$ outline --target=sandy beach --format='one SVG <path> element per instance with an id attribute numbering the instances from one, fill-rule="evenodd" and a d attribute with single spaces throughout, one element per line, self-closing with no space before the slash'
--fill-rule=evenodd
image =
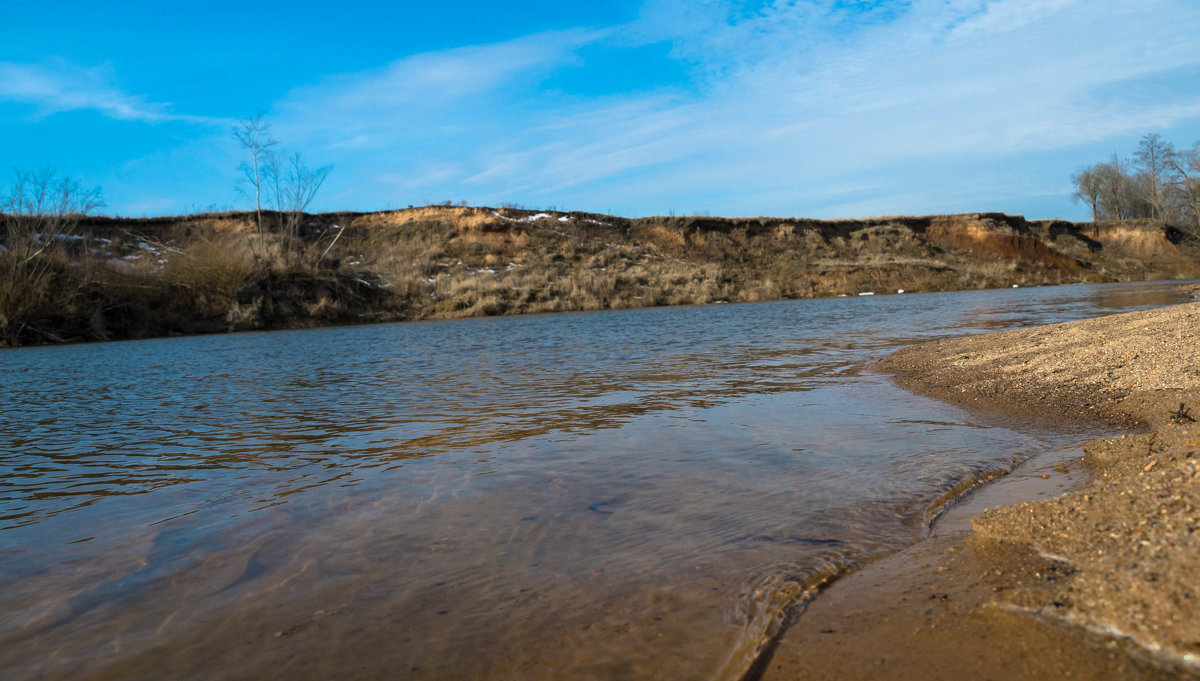
<path id="1" fill-rule="evenodd" d="M 1022 473 L 978 489 L 937 525 L 931 539 L 842 579 L 814 601 L 784 635 L 769 663 L 756 672 L 760 678 L 947 678 L 1194 678 L 1200 669 L 1200 422 L 1200 302 L 1076 322 L 930 342 L 902 349 L 876 365 L 908 389 L 981 411 L 1049 422 L 1083 422 L 1110 427 L 1116 436 L 1087 443 L 1079 455 L 1048 463 L 1035 460 Z M 1008 484 L 1012 497 L 1034 498 L 1027 487 L 1040 480 L 1069 492 L 1036 501 L 1012 505 L 1000 491 Z"/>

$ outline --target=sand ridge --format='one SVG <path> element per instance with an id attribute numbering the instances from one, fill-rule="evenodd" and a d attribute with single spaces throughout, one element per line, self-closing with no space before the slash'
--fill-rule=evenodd
<path id="1" fill-rule="evenodd" d="M 1075 322 L 929 342 L 900 350 L 876 365 L 905 387 L 977 410 L 999 410 L 1045 421 L 1107 423 L 1127 429 L 1126 435 L 1090 442 L 1081 461 L 1092 477 L 1084 487 L 1051 499 L 989 509 L 970 520 L 974 531 L 923 543 L 845 578 L 815 601 L 782 642 L 764 678 L 994 678 L 1196 678 L 1200 669 L 1200 449 L 1200 302 Z"/>
<path id="2" fill-rule="evenodd" d="M 971 406 L 1022 412 L 1044 419 L 1098 420 L 1120 425 L 1143 424 L 1156 427 L 1168 421 L 1173 409 L 1163 410 L 1160 402 L 1178 400 L 1186 392 L 1200 391 L 1200 303 L 1189 303 L 1171 307 L 1017 330 L 947 339 L 904 348 L 878 362 L 877 370 L 894 373 L 898 382 L 915 391 Z"/>

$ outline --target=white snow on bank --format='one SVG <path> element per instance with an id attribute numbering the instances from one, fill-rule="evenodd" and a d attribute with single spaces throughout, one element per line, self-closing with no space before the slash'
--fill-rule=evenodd
<path id="1" fill-rule="evenodd" d="M 524 222 L 531 223 L 547 219 L 555 219 L 554 215 L 543 212 L 521 218 L 513 218 L 502 214 L 493 208 L 491 214 L 504 220 L 514 222 Z M 556 219 L 560 222 L 571 222 L 570 216 L 561 216 Z"/>

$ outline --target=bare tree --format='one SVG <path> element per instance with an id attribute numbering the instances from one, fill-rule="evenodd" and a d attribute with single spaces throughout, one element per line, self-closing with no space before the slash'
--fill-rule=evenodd
<path id="1" fill-rule="evenodd" d="M 312 168 L 305 165 L 300 152 L 295 152 L 289 156 L 285 173 L 286 185 L 285 197 L 287 201 L 285 213 L 288 217 L 288 233 L 294 239 L 298 237 L 299 223 L 301 218 L 305 213 L 328 176 L 332 166 Z"/>
<path id="2" fill-rule="evenodd" d="M 1195 143 L 1192 149 L 1178 150 L 1159 135 L 1153 133 L 1143 136 L 1133 157 L 1126 161 L 1114 153 L 1108 162 L 1085 168 L 1071 177 L 1075 187 L 1074 198 L 1088 203 L 1092 210 L 1093 221 L 1150 218 L 1177 227 L 1200 241 L 1200 142 Z"/>
<path id="3" fill-rule="evenodd" d="M 262 194 L 264 186 L 264 178 L 263 173 L 264 165 L 268 164 L 273 153 L 271 149 L 279 143 L 269 135 L 269 124 L 264 119 L 263 115 L 259 114 L 251 118 L 240 121 L 233 131 L 234 138 L 246 149 L 250 156 L 250 163 L 243 161 L 240 167 L 243 174 L 243 184 L 253 190 L 255 195 L 257 228 L 260 240 L 264 237 L 262 218 Z"/>
<path id="4" fill-rule="evenodd" d="M 255 193 L 256 213 L 260 242 L 265 244 L 266 230 L 263 223 L 262 211 L 264 204 L 276 211 L 283 255 L 288 256 L 295 254 L 301 219 L 329 174 L 331 167 L 309 168 L 299 152 L 287 153 L 277 148 L 278 142 L 269 135 L 269 124 L 260 115 L 241 122 L 234 132 L 235 137 L 250 154 L 249 162 L 241 163 L 242 185 Z"/>
<path id="5" fill-rule="evenodd" d="M 266 169 L 266 183 L 273 206 L 282 218 L 281 226 L 285 242 L 292 246 L 299 237 L 300 221 L 331 171 L 331 166 L 312 168 L 305 165 L 302 155 L 297 151 L 282 157 L 278 154 L 271 154 Z"/>
<path id="6" fill-rule="evenodd" d="M 1123 161 L 1114 153 L 1109 162 L 1097 165 L 1093 169 L 1097 177 L 1101 215 L 1107 220 L 1124 220 L 1132 217 L 1132 203 L 1130 195 L 1130 180 L 1126 173 Z"/>
<path id="7" fill-rule="evenodd" d="M 1182 213 L 1191 219 L 1187 221 L 1186 229 L 1193 238 L 1200 239 L 1200 142 L 1196 142 L 1192 149 L 1174 153 L 1169 160 L 1170 166 L 1175 175 L 1171 192 L 1178 202 Z"/>
<path id="8" fill-rule="evenodd" d="M 1089 167 L 1078 172 L 1072 179 L 1076 187 L 1073 197 L 1077 200 L 1086 202 L 1089 206 L 1093 223 L 1098 220 L 1098 213 L 1101 194 L 1101 185 L 1100 178 L 1095 169 Z"/>
<path id="9" fill-rule="evenodd" d="M 1168 221 L 1167 176 L 1170 170 L 1170 160 L 1174 153 L 1173 145 L 1162 140 L 1161 136 L 1156 133 L 1144 135 L 1133 158 L 1134 165 L 1140 170 L 1143 177 L 1137 185 L 1139 197 L 1149 205 L 1152 218 L 1161 221 Z"/>

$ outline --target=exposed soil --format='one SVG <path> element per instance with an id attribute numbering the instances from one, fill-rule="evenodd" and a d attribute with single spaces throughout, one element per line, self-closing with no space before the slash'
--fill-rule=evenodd
<path id="1" fill-rule="evenodd" d="M 1092 473 L 1085 486 L 1054 498 L 988 509 L 971 519 L 972 533 L 950 532 L 850 575 L 817 599 L 784 638 L 767 671 L 766 678 L 1008 679 L 1027 678 L 1197 678 L 1200 669 L 1200 496 L 1200 360 L 1200 302 L 1156 310 L 928 343 L 897 351 L 878 365 L 907 387 L 976 409 L 1002 409 L 1040 419 L 1101 421 L 1141 431 L 1089 443 L 1080 464 Z"/>
<path id="2" fill-rule="evenodd" d="M 137 219 L 82 218 L 46 245 L 36 229 L 26 230 L 25 249 L 9 243 L 0 253 L 0 346 L 372 322 L 806 298 L 875 293 L 938 291 L 1070 283 L 1200 277 L 1200 248 L 1171 227 L 1149 221 L 1092 224 L 1044 221 L 993 213 L 842 220 L 783 218 L 652 217 L 632 219 L 588 213 L 456 206 L 431 206 L 375 213 L 331 213 L 299 217 L 295 234 L 283 227 L 291 218 L 265 212 L 262 233 L 252 212 Z M 19 218 L 0 216 L 16 225 L 0 241 L 21 233 Z M 18 251 L 38 252 L 28 262 Z"/>

